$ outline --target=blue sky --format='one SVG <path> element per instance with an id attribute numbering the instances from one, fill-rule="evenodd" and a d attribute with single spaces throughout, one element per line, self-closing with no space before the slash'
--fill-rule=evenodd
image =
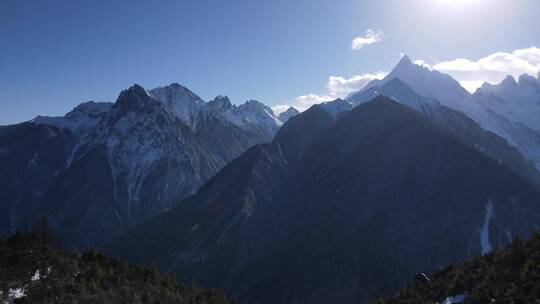
<path id="1" fill-rule="evenodd" d="M 451 4 L 451 0 L 387 0 L 371 1 L 349 0 L 228 0 L 142 1 L 0 0 L 0 125 L 27 120 L 39 114 L 62 115 L 80 102 L 89 100 L 114 101 L 121 90 L 136 82 L 149 89 L 174 82 L 184 85 L 207 100 L 219 94 L 228 95 L 235 104 L 254 98 L 270 105 L 294 104 L 299 96 L 314 95 L 332 95 L 328 88 L 329 76 L 338 76 L 346 80 L 358 75 L 388 71 L 399 59 L 400 53 L 407 53 L 414 59 L 423 59 L 431 65 L 464 57 L 473 62 L 500 51 L 510 55 L 514 50 L 540 46 L 540 0 L 454 0 L 463 3 Z M 354 37 L 365 36 L 368 28 L 382 40 L 353 51 L 351 45 Z"/>

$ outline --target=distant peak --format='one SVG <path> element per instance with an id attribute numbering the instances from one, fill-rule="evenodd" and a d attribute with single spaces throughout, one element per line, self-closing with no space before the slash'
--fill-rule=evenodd
<path id="1" fill-rule="evenodd" d="M 537 79 L 533 76 L 527 74 L 523 74 L 519 76 L 519 83 L 521 84 L 534 83 L 532 84 L 536 83 Z"/>
<path id="2" fill-rule="evenodd" d="M 284 123 L 288 121 L 291 117 L 298 115 L 300 113 L 297 109 L 293 107 L 289 107 L 287 110 L 279 114 L 278 117 L 279 120 Z"/>
<path id="3" fill-rule="evenodd" d="M 231 103 L 229 97 L 227 96 L 221 95 L 217 95 L 219 96 L 216 96 L 212 102 L 226 103 L 230 104 Z"/>
<path id="4" fill-rule="evenodd" d="M 509 76 L 506 76 L 504 80 L 500 83 L 502 84 L 505 85 L 517 85 L 517 83 L 515 79 L 512 75 L 507 75 Z"/>
<path id="5" fill-rule="evenodd" d="M 407 55 L 403 55 L 403 56 L 400 61 L 399 60 L 398 66 L 405 66 L 412 65 L 412 62 L 409 56 Z"/>
<path id="6" fill-rule="evenodd" d="M 262 103 L 256 100 L 251 99 L 251 100 L 246 101 L 246 104 L 253 105 L 262 105 Z"/>
<path id="7" fill-rule="evenodd" d="M 109 102 L 101 102 L 90 101 L 79 104 L 73 110 L 69 112 L 66 116 L 73 115 L 77 114 L 75 113 L 80 113 L 90 115 L 95 115 L 103 113 L 109 111 L 113 104 Z"/>
<path id="8" fill-rule="evenodd" d="M 225 110 L 232 107 L 232 104 L 230 100 L 227 96 L 219 95 L 209 102 L 210 107 L 221 110 Z"/>
<path id="9" fill-rule="evenodd" d="M 170 84 L 169 87 L 182 87 L 182 88 L 185 86 L 180 85 L 178 82 L 174 82 Z"/>
<path id="10" fill-rule="evenodd" d="M 137 84 L 135 84 L 133 85 L 125 91 L 123 92 L 127 92 L 138 95 L 148 95 L 145 89 L 141 86 Z"/>
<path id="11" fill-rule="evenodd" d="M 285 111 L 282 113 L 293 113 L 297 114 L 300 113 L 297 109 L 291 106 L 292 107 L 290 107 Z"/>
<path id="12" fill-rule="evenodd" d="M 252 99 L 245 102 L 244 104 L 240 105 L 240 108 L 244 108 L 249 109 L 259 108 L 266 109 L 266 106 L 260 102 Z"/>
<path id="13" fill-rule="evenodd" d="M 135 84 L 128 89 L 121 92 L 114 106 L 117 109 L 123 112 L 131 111 L 143 107 L 150 102 L 154 100 L 143 87 L 137 84 Z"/>
<path id="14" fill-rule="evenodd" d="M 176 82 L 174 82 L 164 88 L 167 88 L 172 89 L 176 91 L 180 90 L 190 92 L 191 94 L 191 91 L 189 89 L 182 85 Z"/>

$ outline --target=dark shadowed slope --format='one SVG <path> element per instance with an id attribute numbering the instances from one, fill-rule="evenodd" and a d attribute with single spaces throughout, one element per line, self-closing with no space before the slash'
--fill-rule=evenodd
<path id="1" fill-rule="evenodd" d="M 379 97 L 341 115 L 334 121 L 319 105 L 291 119 L 280 131 L 271 144 L 254 147 L 226 167 L 182 206 L 132 230 L 115 241 L 110 249 L 113 254 L 141 263 L 156 262 L 163 269 L 177 271 L 184 280 L 196 279 L 210 286 L 223 287 L 243 303 L 358 303 L 371 298 L 379 292 L 390 294 L 407 282 L 418 269 L 429 271 L 505 244 L 515 235 L 528 235 L 540 221 L 540 195 L 531 185 L 502 165 L 467 145 L 450 133 L 438 127 L 416 112 L 385 97 Z"/>
<path id="2" fill-rule="evenodd" d="M 65 168 L 65 163 L 74 144 L 74 139 L 72 133 L 53 126 L 41 125 L 35 125 L 31 123 L 23 123 L 17 125 L 0 127 L 0 236 L 7 236 L 28 225 L 28 218 L 34 214 L 40 199 L 56 176 L 56 174 Z"/>
<path id="3" fill-rule="evenodd" d="M 507 140 L 492 132 L 484 130 L 479 124 L 463 113 L 448 107 L 440 104 L 436 99 L 421 96 L 415 92 L 406 84 L 398 78 L 394 78 L 380 87 L 376 86 L 350 96 L 349 101 L 355 104 L 366 102 L 380 95 L 392 96 L 396 101 L 420 112 L 428 119 L 442 128 L 448 130 L 470 146 L 500 162 L 526 179 L 540 189 L 540 173 L 535 167 L 533 162 L 526 159 L 522 153 L 516 148 L 510 145 Z"/>

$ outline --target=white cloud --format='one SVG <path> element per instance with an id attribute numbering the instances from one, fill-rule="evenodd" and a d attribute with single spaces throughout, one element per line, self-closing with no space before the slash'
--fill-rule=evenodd
<path id="1" fill-rule="evenodd" d="M 536 76 L 540 69 L 540 48 L 533 47 L 529 48 L 516 50 L 510 53 L 504 52 L 498 52 L 479 59 L 475 61 L 463 58 L 459 58 L 449 61 L 440 62 L 432 66 L 432 68 L 448 74 L 453 77 L 461 83 L 463 87 L 470 91 L 474 91 L 485 82 L 495 84 L 501 82 L 507 75 L 511 75 L 517 78 L 523 74 L 527 74 Z"/>
<path id="2" fill-rule="evenodd" d="M 331 101 L 340 98 L 344 98 L 353 92 L 359 90 L 372 80 L 377 79 L 382 79 L 388 72 L 379 72 L 375 73 L 368 73 L 359 75 L 355 75 L 349 78 L 338 76 L 330 76 L 326 85 L 326 92 L 319 94 L 312 93 L 300 96 L 295 98 L 286 104 L 282 104 L 272 107 L 274 113 L 279 113 L 285 111 L 288 107 L 292 106 L 300 111 L 304 111 L 313 105 L 328 101 Z"/>
<path id="3" fill-rule="evenodd" d="M 374 31 L 370 29 L 368 29 L 365 34 L 365 36 L 359 36 L 353 39 L 351 47 L 354 50 L 358 50 L 363 48 L 364 46 L 376 43 L 382 41 L 384 38 L 384 33 L 381 31 Z"/>
<path id="4" fill-rule="evenodd" d="M 328 101 L 330 101 L 336 99 L 328 95 L 320 95 L 312 93 L 308 94 L 297 97 L 293 100 L 292 106 L 293 106 L 300 111 L 303 111 L 307 109 L 313 105 Z"/>
<path id="5" fill-rule="evenodd" d="M 348 79 L 343 77 L 337 76 L 330 76 L 328 81 L 327 88 L 329 92 L 329 95 L 342 98 L 346 96 L 352 92 L 360 89 L 366 85 L 369 82 L 375 79 L 382 79 L 388 73 L 384 72 L 378 72 L 373 74 L 369 73 L 354 76 Z"/>
<path id="6" fill-rule="evenodd" d="M 283 105 L 279 104 L 271 107 L 272 110 L 275 115 L 277 115 L 281 114 L 281 113 L 286 111 L 290 106 L 288 105 Z"/>

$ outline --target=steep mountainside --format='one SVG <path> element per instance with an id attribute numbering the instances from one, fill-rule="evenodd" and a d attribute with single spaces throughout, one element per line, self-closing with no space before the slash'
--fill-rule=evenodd
<path id="1" fill-rule="evenodd" d="M 155 269 L 151 268 L 132 266 L 118 260 L 107 257 L 91 251 L 82 255 L 75 252 L 68 252 L 54 248 L 42 236 L 18 234 L 8 239 L 0 242 L 0 302 L 8 304 L 15 303 L 39 303 L 43 304 L 54 303 L 162 303 L 193 304 L 230 303 L 222 292 L 202 289 L 195 285 L 187 286 L 178 284 L 173 275 L 162 276 Z"/>
<path id="2" fill-rule="evenodd" d="M 540 172 L 534 167 L 534 163 L 526 159 L 518 149 L 509 145 L 505 139 L 490 131 L 486 131 L 475 121 L 464 114 L 458 111 L 442 105 L 434 98 L 423 97 L 416 93 L 411 88 L 398 78 L 394 78 L 380 87 L 376 86 L 364 91 L 351 95 L 348 100 L 355 105 L 368 101 L 379 95 L 392 96 L 396 101 L 420 112 L 424 114 L 429 120 L 452 133 L 469 145 L 486 154 L 510 168 L 540 189 Z"/>
<path id="3" fill-rule="evenodd" d="M 477 257 L 464 263 L 453 265 L 435 273 L 429 281 L 418 281 L 410 285 L 395 296 L 386 302 L 382 300 L 374 303 L 403 304 L 414 304 L 419 303 L 432 304 L 441 303 L 445 304 L 460 303 L 466 304 L 481 303 L 536 303 L 540 297 L 540 242 L 540 235 L 536 234 L 528 241 L 524 241 L 520 238 L 514 239 L 510 246 L 505 249 L 496 249 L 487 256 Z"/>
<path id="4" fill-rule="evenodd" d="M 488 109 L 506 118 L 514 123 L 523 124 L 539 133 L 540 131 L 540 120 L 537 118 L 540 117 L 540 80 L 525 74 L 519 77 L 518 82 L 510 75 L 498 85 L 491 85 L 486 83 L 474 93 L 475 98 L 481 102 Z"/>
<path id="5" fill-rule="evenodd" d="M 11 126 L 0 127 L 0 236 L 6 236 L 14 233 L 17 229 L 26 226 L 25 220 L 33 215 L 40 199 L 43 195 L 58 173 L 64 169 L 71 150 L 75 141 L 71 132 L 47 125 L 35 125 L 29 122 Z"/>
<path id="6" fill-rule="evenodd" d="M 0 155 L 2 187 L 0 194 L 3 199 L 0 216 L 6 220 L 0 223 L 0 235 L 7 236 L 44 218 L 48 219 L 52 229 L 60 235 L 63 245 L 69 247 L 102 247 L 117 235 L 136 224 L 171 208 L 196 190 L 227 163 L 255 144 L 270 141 L 280 125 L 273 113 L 263 111 L 267 108 L 253 101 L 239 107 L 240 114 L 251 117 L 241 125 L 209 105 L 187 89 L 177 84 L 148 91 L 137 85 L 121 93 L 116 103 L 83 103 L 64 117 L 38 117 L 28 123 L 0 128 L 1 151 Z"/>
<path id="7" fill-rule="evenodd" d="M 516 235 L 526 235 L 538 226 L 540 218 L 539 193 L 515 173 L 462 142 L 452 134 L 438 127 L 416 112 L 385 97 L 372 100 L 334 118 L 318 105 L 293 118 L 281 129 L 272 143 L 253 147 L 226 167 L 179 207 L 135 228 L 115 241 L 110 249 L 113 254 L 140 263 L 156 262 L 162 269 L 175 270 L 185 281 L 195 278 L 208 286 L 224 288 L 243 303 L 361 303 L 381 292 L 388 294 L 395 292 L 419 269 L 430 271 L 506 244 Z"/>
<path id="8" fill-rule="evenodd" d="M 448 75 L 412 63 L 405 55 L 395 68 L 383 80 L 375 80 L 369 83 L 360 92 L 366 91 L 376 86 L 380 87 L 394 78 L 398 78 L 409 86 L 415 92 L 424 97 L 436 99 L 443 105 L 467 115 L 484 129 L 492 132 L 504 138 L 513 146 L 519 149 L 526 158 L 534 162 L 536 168 L 540 171 L 540 132 L 534 126 L 538 126 L 534 114 L 520 115 L 525 112 L 538 113 L 538 101 L 535 94 L 528 94 L 529 100 L 525 102 L 513 98 L 505 99 L 503 106 L 492 106 L 502 102 L 492 101 L 482 101 L 483 98 L 477 98 L 486 94 L 478 94 L 474 96 L 461 87 L 458 82 Z M 524 86 L 530 87 L 534 78 L 528 76 Z M 532 92 L 531 88 L 521 90 L 525 92 Z M 506 107 L 513 110 L 507 112 Z M 488 91 L 486 85 L 483 91 Z M 520 94 L 521 97 L 527 93 Z M 527 107 L 522 106 L 526 103 Z M 519 113 L 516 117 L 515 113 Z M 527 123 L 532 121 L 535 123 Z"/>

